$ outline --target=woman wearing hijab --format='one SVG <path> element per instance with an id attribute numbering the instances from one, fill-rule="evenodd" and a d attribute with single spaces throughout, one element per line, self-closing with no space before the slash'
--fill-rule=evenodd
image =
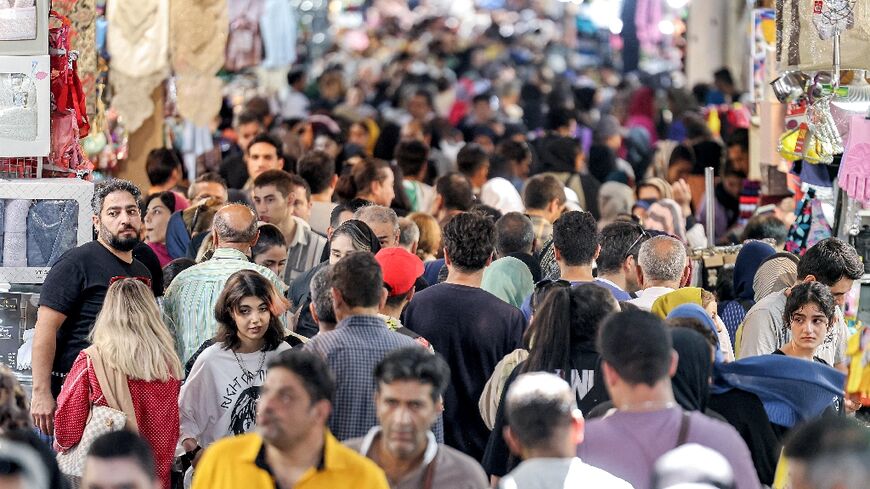
<path id="1" fill-rule="evenodd" d="M 598 204 L 600 216 L 598 220 L 598 228 L 600 230 L 620 217 L 630 215 L 635 202 L 634 193 L 630 187 L 622 183 L 616 182 L 606 182 L 601 186 L 598 197 Z"/>
<path id="2" fill-rule="evenodd" d="M 779 252 L 767 257 L 758 267 L 753 280 L 754 302 L 756 303 L 768 295 L 793 286 L 797 281 L 797 268 L 799 261 L 799 257 L 790 252 Z"/>
<path id="3" fill-rule="evenodd" d="M 669 319 L 673 317 L 689 317 L 699 320 L 717 336 L 718 346 L 717 361 L 734 361 L 734 355 L 730 340 L 724 326 L 718 318 L 715 296 L 706 290 L 694 287 L 686 287 L 664 295 L 658 298 L 652 306 L 651 312 L 664 319 Z"/>
<path id="4" fill-rule="evenodd" d="M 672 388 L 675 400 L 684 410 L 706 412 L 709 394 L 710 379 L 712 375 L 713 357 L 711 346 L 701 333 L 683 327 L 671 328 L 673 347 L 679 357 L 677 369 L 672 379 Z"/>
<path id="5" fill-rule="evenodd" d="M 489 266 L 485 268 L 481 285 L 482 289 L 496 296 L 505 302 L 519 308 L 526 297 L 530 296 L 534 291 L 534 282 L 528 267 L 519 259 L 507 256 L 494 261 Z"/>
<path id="6" fill-rule="evenodd" d="M 775 249 L 768 244 L 758 241 L 752 241 L 744 244 L 737 257 L 734 269 L 733 281 L 735 299 L 719 304 L 719 314 L 727 330 L 733 346 L 737 329 L 744 318 L 746 313 L 755 303 L 753 284 L 756 272 L 765 260 L 776 253 Z"/>

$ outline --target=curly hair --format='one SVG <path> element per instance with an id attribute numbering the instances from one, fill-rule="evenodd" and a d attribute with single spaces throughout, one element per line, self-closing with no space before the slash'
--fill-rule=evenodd
<path id="1" fill-rule="evenodd" d="M 491 218 L 478 213 L 467 212 L 456 215 L 444 226 L 443 239 L 446 254 L 453 266 L 460 270 L 473 272 L 483 269 L 493 253 L 495 237 L 494 226 Z"/>
<path id="2" fill-rule="evenodd" d="M 597 229 L 597 224 L 591 213 L 582 211 L 570 211 L 558 218 L 553 225 L 553 241 L 554 245 L 567 265 L 574 266 L 589 265 L 595 258 L 599 239 Z"/>
<path id="3" fill-rule="evenodd" d="M 816 305 L 829 322 L 826 331 L 831 331 L 834 323 L 834 317 L 836 309 L 836 302 L 828 287 L 819 282 L 804 282 L 792 288 L 790 293 L 787 298 L 783 315 L 783 327 L 786 331 L 790 331 L 791 325 L 791 317 L 804 306 L 811 303 Z"/>
<path id="4" fill-rule="evenodd" d="M 6 432 L 19 429 L 31 429 L 31 418 L 29 414 L 29 404 L 26 393 L 10 369 L 3 365 L 0 365 L 0 432 Z"/>
<path id="5" fill-rule="evenodd" d="M 137 186 L 128 180 L 113 178 L 95 186 L 94 192 L 91 203 L 92 208 L 94 215 L 100 215 L 102 210 L 104 201 L 107 196 L 114 192 L 122 191 L 130 193 L 134 198 L 137 204 L 141 207 L 141 191 Z"/>
<path id="6" fill-rule="evenodd" d="M 246 297 L 256 297 L 264 301 L 269 309 L 270 315 L 269 323 L 264 338 L 265 342 L 264 350 L 268 351 L 275 350 L 284 339 L 284 329 L 279 317 L 289 308 L 289 303 L 276 289 L 270 281 L 254 270 L 240 270 L 229 277 L 223 290 L 216 301 L 214 310 L 215 318 L 218 323 L 218 329 L 215 340 L 223 344 L 223 349 L 230 350 L 239 346 L 241 342 L 239 338 L 237 326 L 232 313 L 238 309 L 241 301 Z"/>

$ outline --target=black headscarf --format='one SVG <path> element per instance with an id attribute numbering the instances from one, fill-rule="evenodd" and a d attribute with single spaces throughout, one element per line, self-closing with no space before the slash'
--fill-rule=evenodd
<path id="1" fill-rule="evenodd" d="M 676 373 L 672 379 L 672 387 L 676 402 L 685 410 L 704 412 L 709 396 L 709 384 L 712 371 L 712 351 L 710 345 L 701 333 L 685 328 L 673 328 L 671 331 L 672 335 L 673 347 L 680 356 Z"/>
<path id="2" fill-rule="evenodd" d="M 605 145 L 595 144 L 590 147 L 588 161 L 588 165 L 589 173 L 593 175 L 599 182 L 604 182 L 608 181 L 608 177 L 616 170 L 616 157 L 612 150 Z"/>

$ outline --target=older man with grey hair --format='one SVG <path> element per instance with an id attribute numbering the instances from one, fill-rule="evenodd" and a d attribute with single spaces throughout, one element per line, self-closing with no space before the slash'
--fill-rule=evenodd
<path id="1" fill-rule="evenodd" d="M 362 221 L 370 227 L 377 237 L 382 248 L 399 247 L 400 226 L 399 219 L 395 211 L 387 207 L 376 205 L 369 205 L 359 208 L 354 214 L 354 218 Z"/>
<path id="2" fill-rule="evenodd" d="M 186 362 L 199 348 L 203 342 L 214 336 L 217 326 L 214 314 L 214 306 L 230 275 L 242 269 L 253 269 L 271 281 L 281 294 L 285 293 L 287 286 L 268 268 L 250 262 L 251 248 L 256 242 L 259 235 L 256 212 L 241 203 L 223 206 L 215 215 L 212 226 L 212 237 L 216 249 L 211 259 L 185 270 L 176 277 L 166 292 L 163 305 L 163 312 L 170 325 L 176 328 L 176 348 L 182 362 Z"/>
<path id="3" fill-rule="evenodd" d="M 318 324 L 320 333 L 326 332 L 334 330 L 338 322 L 335 316 L 334 307 L 331 292 L 332 284 L 330 278 L 331 266 L 327 264 L 316 272 L 313 276 L 310 283 L 310 294 L 311 300 L 309 307 L 312 318 Z"/>
<path id="4" fill-rule="evenodd" d="M 413 254 L 416 254 L 420 237 L 420 230 L 416 223 L 410 219 L 404 217 L 399 219 L 400 233 L 398 243 L 399 247 L 403 248 Z"/>
<path id="5" fill-rule="evenodd" d="M 637 293 L 637 298 L 628 301 L 640 309 L 649 311 L 656 299 L 683 286 L 687 285 L 690 279 L 691 271 L 685 245 L 678 240 L 669 236 L 656 236 L 642 243 L 639 253 L 638 262 L 640 271 L 638 278 L 641 289 Z"/>

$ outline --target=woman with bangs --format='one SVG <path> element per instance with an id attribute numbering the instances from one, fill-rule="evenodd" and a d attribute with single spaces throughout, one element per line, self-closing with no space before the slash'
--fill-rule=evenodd
<path id="1" fill-rule="evenodd" d="M 288 301 L 278 293 L 269 280 L 253 270 L 242 270 L 230 276 L 215 305 L 215 317 L 219 324 L 214 344 L 204 349 L 194 363 L 180 394 L 181 440 L 187 460 L 195 466 L 199 459 L 202 448 L 223 437 L 238 435 L 251 431 L 255 424 L 255 408 L 266 371 L 266 366 L 273 357 L 291 347 L 284 341 L 284 329 L 279 317 L 288 309 Z"/>

